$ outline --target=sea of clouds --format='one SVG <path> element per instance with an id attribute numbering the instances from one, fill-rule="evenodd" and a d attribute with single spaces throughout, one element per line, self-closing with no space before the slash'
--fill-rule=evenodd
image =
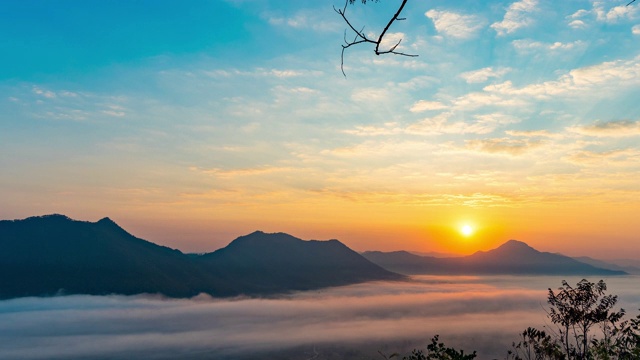
<path id="1" fill-rule="evenodd" d="M 202 295 L 189 299 L 170 299 L 153 295 L 127 296 L 93 296 L 79 295 L 44 298 L 23 298 L 0 301 L 0 359 L 117 359 L 134 358 L 157 359 L 206 359 L 265 358 L 265 354 L 288 353 L 286 358 L 321 359 L 323 351 L 337 348 L 369 349 L 374 355 L 379 350 L 405 352 L 416 346 L 424 348 L 434 334 L 448 345 L 478 351 L 480 359 L 504 358 L 512 341 L 517 341 L 518 333 L 530 326 L 541 328 L 549 325 L 545 312 L 547 288 L 559 288 L 562 277 L 436 277 L 424 276 L 405 282 L 376 282 L 297 293 L 271 298 L 249 298 L 217 299 Z M 640 307 L 640 288 L 637 276 L 605 278 L 611 293 L 620 295 L 620 305 L 635 317 Z M 574 284 L 580 279 L 566 279 Z"/>

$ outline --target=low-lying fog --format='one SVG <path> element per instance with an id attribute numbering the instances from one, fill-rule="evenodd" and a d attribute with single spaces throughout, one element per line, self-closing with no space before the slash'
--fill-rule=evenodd
<path id="1" fill-rule="evenodd" d="M 203 295 L 190 299 L 168 299 L 156 296 L 65 296 L 49 298 L 25 298 L 0 301 L 0 359 L 144 358 L 148 359 L 191 358 L 264 358 L 265 354 L 272 354 L 268 358 L 296 359 L 327 358 L 337 359 L 340 351 L 349 352 L 344 358 L 375 358 L 379 349 L 386 353 L 407 351 L 415 347 L 424 348 L 434 334 L 448 345 L 478 351 L 478 359 L 504 358 L 511 343 L 528 326 L 542 327 L 548 324 L 545 312 L 547 287 L 555 289 L 561 285 L 561 277 L 415 277 L 413 282 L 377 282 L 294 294 L 268 299 L 215 299 Z M 620 305 L 632 316 L 637 315 L 640 307 L 640 287 L 636 276 L 605 278 L 610 292 L 620 296 Z M 570 284 L 575 284 L 580 278 L 567 278 Z"/>

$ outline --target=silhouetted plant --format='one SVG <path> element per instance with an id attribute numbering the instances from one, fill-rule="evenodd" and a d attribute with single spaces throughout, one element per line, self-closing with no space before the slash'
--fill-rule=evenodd
<path id="1" fill-rule="evenodd" d="M 578 359 L 582 360 L 590 358 L 589 351 L 593 339 L 590 331 L 594 325 L 600 324 L 605 334 L 603 339 L 609 338 L 613 328 L 625 314 L 624 310 L 611 311 L 617 302 L 617 295 L 605 295 L 606 285 L 602 279 L 596 284 L 583 279 L 573 288 L 564 279 L 557 293 L 550 289 L 548 295 L 548 302 L 551 307 L 548 313 L 550 319 L 557 326 L 558 334 L 558 339 L 565 353 L 569 359 Z"/>
<path id="2" fill-rule="evenodd" d="M 560 346 L 551 336 L 542 331 L 529 327 L 520 335 L 521 339 L 518 343 L 513 342 L 512 347 L 513 349 L 508 351 L 507 360 L 564 360 L 565 358 Z"/>
<path id="3" fill-rule="evenodd" d="M 548 316 L 556 327 L 556 332 L 550 335 L 544 332 L 530 327 L 522 333 L 520 343 L 513 343 L 512 350 L 508 351 L 507 359 L 518 360 L 623 360 L 640 359 L 640 315 L 634 319 L 627 321 L 622 320 L 625 314 L 623 309 L 614 312 L 613 308 L 617 302 L 617 296 L 605 294 L 607 288 L 605 283 L 601 280 L 596 284 L 583 279 L 574 287 L 570 286 L 566 281 L 562 281 L 562 286 L 555 292 L 549 288 L 548 297 L 549 309 Z M 599 326 L 599 332 L 592 331 L 594 326 Z"/>
<path id="4" fill-rule="evenodd" d="M 583 279 L 574 288 L 563 280 L 562 285 L 557 292 L 549 289 L 547 301 L 550 307 L 547 313 L 555 328 L 549 333 L 530 327 L 522 332 L 518 343 L 514 342 L 507 354 L 506 360 L 640 360 L 640 314 L 633 319 L 623 320 L 626 312 L 622 309 L 614 312 L 613 308 L 617 302 L 617 296 L 605 294 L 607 287 L 602 279 L 596 284 Z M 403 357 L 403 360 L 471 360 L 476 358 L 476 351 L 466 355 L 463 350 L 458 350 L 445 346 L 436 334 L 425 351 L 414 349 L 410 355 Z M 397 353 L 387 357 L 380 353 L 387 359 L 401 356 Z M 600 331 L 595 331 L 594 326 L 598 327 Z"/>

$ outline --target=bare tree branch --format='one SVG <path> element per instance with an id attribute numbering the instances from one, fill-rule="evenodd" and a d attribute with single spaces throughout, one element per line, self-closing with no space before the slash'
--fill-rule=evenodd
<path id="1" fill-rule="evenodd" d="M 346 49 L 352 46 L 364 43 L 368 43 L 375 44 L 374 53 L 377 55 L 388 54 L 392 54 L 410 57 L 417 57 L 418 55 L 396 51 L 402 40 L 401 39 L 387 50 L 380 50 L 380 46 L 391 25 L 396 21 L 406 20 L 404 18 L 400 18 L 399 16 L 408 0 L 403 0 L 396 12 L 386 25 L 376 40 L 370 39 L 364 32 L 364 27 L 360 30 L 356 29 L 349 20 L 346 15 L 346 10 L 349 3 L 354 3 L 356 0 L 345 0 L 345 4 L 342 9 L 338 9 L 334 6 L 334 11 L 340 15 L 351 30 L 355 35 L 352 41 L 347 40 L 347 30 L 345 30 L 344 39 L 344 44 L 342 45 L 341 58 L 341 71 L 346 78 L 346 74 L 344 70 L 344 54 Z M 362 0 L 364 4 L 367 0 Z"/>

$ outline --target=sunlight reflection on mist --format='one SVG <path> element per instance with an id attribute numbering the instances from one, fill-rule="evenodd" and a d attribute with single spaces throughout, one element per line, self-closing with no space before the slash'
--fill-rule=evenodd
<path id="1" fill-rule="evenodd" d="M 0 358 L 15 359 L 88 358 L 114 358 L 141 357 L 158 359 L 171 358 L 222 358 L 305 345 L 318 345 L 340 343 L 366 343 L 376 346 L 401 341 L 404 352 L 412 346 L 422 346 L 436 333 L 448 344 L 478 350 L 481 358 L 502 357 L 519 332 L 528 326 L 543 327 L 546 322 L 544 310 L 547 289 L 560 287 L 562 277 L 457 277 L 423 276 L 407 282 L 377 282 L 290 294 L 279 297 L 260 299 L 251 298 L 217 299 L 202 295 L 189 299 L 168 299 L 158 296 L 71 296 L 47 298 L 25 298 L 0 301 Z M 620 295 L 622 305 L 633 317 L 640 306 L 640 290 L 635 276 L 605 279 L 612 293 Z M 568 278 L 569 283 L 576 283 L 579 279 Z"/>

